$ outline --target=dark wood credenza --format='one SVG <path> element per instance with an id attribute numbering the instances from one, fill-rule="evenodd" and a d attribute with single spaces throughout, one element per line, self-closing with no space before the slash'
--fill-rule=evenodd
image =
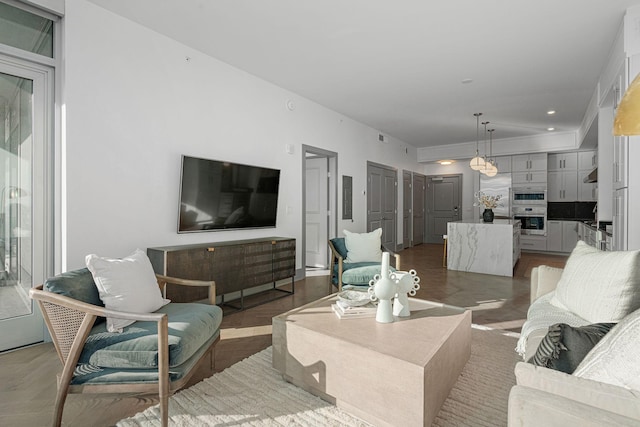
<path id="1" fill-rule="evenodd" d="M 273 284 L 272 289 L 286 294 L 294 294 L 295 259 L 296 255 L 296 242 L 294 238 L 274 237 L 199 244 L 147 248 L 147 254 L 156 273 L 179 278 L 199 280 L 214 280 L 216 284 L 216 294 L 221 295 L 223 304 L 225 294 L 240 291 L 240 309 L 244 308 L 244 290 L 269 283 Z M 168 285 L 166 296 L 175 302 L 193 301 L 207 298 L 207 289 Z M 291 277 L 291 290 L 281 289 L 276 282 Z"/>

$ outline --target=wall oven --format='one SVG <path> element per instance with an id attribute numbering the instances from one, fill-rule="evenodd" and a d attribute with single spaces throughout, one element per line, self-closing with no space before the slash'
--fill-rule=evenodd
<path id="1" fill-rule="evenodd" d="M 520 188 L 513 188 L 512 193 L 512 205 L 542 205 L 546 206 L 547 200 L 546 189 L 542 188 L 526 187 Z"/>
<path id="2" fill-rule="evenodd" d="M 513 216 L 513 220 L 521 222 L 521 234 L 530 235 L 539 235 L 546 236 L 547 230 L 547 214 L 546 205 L 539 206 L 533 205 L 527 206 L 515 206 L 512 208 Z"/>

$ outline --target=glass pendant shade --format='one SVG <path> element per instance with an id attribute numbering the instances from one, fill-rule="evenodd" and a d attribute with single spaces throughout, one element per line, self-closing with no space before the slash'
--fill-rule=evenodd
<path id="1" fill-rule="evenodd" d="M 633 81 L 622 98 L 618 106 L 613 126 L 613 132 L 614 136 L 619 136 L 640 135 L 640 73 Z"/>
<path id="2" fill-rule="evenodd" d="M 489 177 L 491 177 L 495 176 L 498 172 L 498 171 L 497 167 L 491 164 L 488 164 L 491 166 L 485 171 L 485 175 Z"/>
<path id="3" fill-rule="evenodd" d="M 479 156 L 479 155 L 476 151 L 476 155 L 470 162 L 470 168 L 474 170 L 480 170 L 484 168 L 485 164 L 485 162 L 483 158 Z"/>

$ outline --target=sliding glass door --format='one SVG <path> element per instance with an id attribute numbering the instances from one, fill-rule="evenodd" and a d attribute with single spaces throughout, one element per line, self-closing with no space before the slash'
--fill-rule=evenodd
<path id="1" fill-rule="evenodd" d="M 17 60 L 0 57 L 0 351 L 22 346 L 43 340 L 44 329 L 41 314 L 29 298 L 28 293 L 31 287 L 42 282 L 46 273 L 46 255 L 48 243 L 46 218 L 49 211 L 47 204 L 46 171 L 51 170 L 47 166 L 47 143 L 51 123 L 48 105 L 51 91 L 51 71 L 46 68 L 23 63 Z"/>

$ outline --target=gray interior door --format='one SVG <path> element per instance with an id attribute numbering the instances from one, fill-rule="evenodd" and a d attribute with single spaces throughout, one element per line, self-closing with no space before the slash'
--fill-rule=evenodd
<path id="1" fill-rule="evenodd" d="M 413 194 L 413 233 L 412 244 L 415 246 L 424 243 L 425 225 L 425 214 L 426 208 L 425 203 L 426 181 L 426 176 L 414 173 L 412 186 Z"/>
<path id="2" fill-rule="evenodd" d="M 462 175 L 449 175 L 447 176 L 427 176 L 426 182 L 427 186 L 427 232 L 426 239 L 427 243 L 443 243 L 443 237 L 447 232 L 447 223 L 461 219 L 461 187 Z"/>
<path id="3" fill-rule="evenodd" d="M 367 202 L 368 206 L 367 213 L 367 230 L 371 231 L 382 227 L 382 244 L 391 249 L 395 249 L 396 236 L 397 192 L 397 173 L 395 169 L 385 166 L 368 163 L 367 168 L 368 179 L 367 180 Z"/>
<path id="4" fill-rule="evenodd" d="M 412 174 L 408 171 L 403 171 L 403 248 L 412 247 Z"/>

